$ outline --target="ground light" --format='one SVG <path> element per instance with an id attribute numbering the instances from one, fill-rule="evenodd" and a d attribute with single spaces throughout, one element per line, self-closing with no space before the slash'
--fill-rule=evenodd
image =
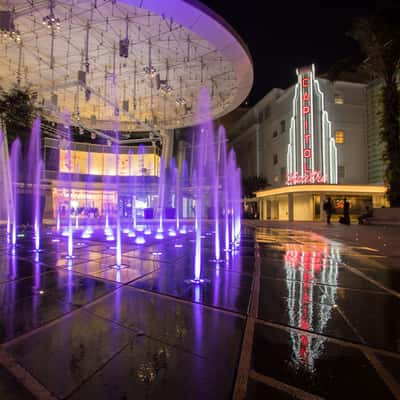
<path id="1" fill-rule="evenodd" d="M 141 245 L 142 245 L 146 243 L 146 241 L 144 237 L 142 236 L 138 236 L 137 238 L 136 236 L 135 243 Z"/>

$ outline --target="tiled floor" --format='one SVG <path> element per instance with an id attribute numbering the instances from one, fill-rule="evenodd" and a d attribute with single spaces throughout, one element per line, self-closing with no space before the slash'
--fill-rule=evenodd
<path id="1" fill-rule="evenodd" d="M 2 350 L 26 371 L 31 380 L 43 386 L 49 398 L 64 399 L 267 399 L 318 398 L 341 399 L 368 398 L 385 399 L 400 398 L 400 296 L 397 283 L 399 271 L 357 255 L 357 247 L 348 248 L 321 235 L 285 229 L 259 229 L 255 234 L 252 230 L 244 231 L 240 250 L 228 256 L 223 264 L 215 264 L 211 236 L 204 238 L 202 256 L 202 277 L 207 281 L 199 287 L 189 282 L 193 275 L 194 243 L 191 235 L 168 238 L 161 242 L 148 238 L 144 246 L 135 245 L 133 239 L 123 238 L 122 269 L 115 269 L 114 244 L 99 238 L 76 241 L 73 260 L 66 260 L 66 238 L 46 234 L 42 241 L 43 253 L 32 253 L 32 242 L 25 237 L 14 251 L 5 245 L 0 248 L 0 339 Z M 3 362 L 0 352 L 0 398 L 15 400 L 41 398 L 44 393 L 26 390 L 26 383 Z"/>

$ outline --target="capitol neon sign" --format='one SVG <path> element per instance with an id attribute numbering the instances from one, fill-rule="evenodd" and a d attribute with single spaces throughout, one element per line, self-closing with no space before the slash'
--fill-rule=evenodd
<path id="1" fill-rule="evenodd" d="M 314 66 L 302 68 L 297 70 L 298 82 L 295 88 L 295 94 L 293 100 L 293 114 L 290 127 L 290 138 L 287 155 L 287 185 L 332 183 L 333 184 L 337 183 L 337 154 L 336 145 L 331 133 L 331 126 L 325 106 L 323 93 L 320 89 L 319 82 L 315 78 L 315 73 Z"/>
<path id="2" fill-rule="evenodd" d="M 287 176 L 287 185 L 311 184 L 320 184 L 327 183 L 326 180 L 326 176 L 321 175 L 321 171 L 310 171 L 305 174 L 306 175 L 301 175 L 296 172 L 297 173 L 289 174 Z"/>

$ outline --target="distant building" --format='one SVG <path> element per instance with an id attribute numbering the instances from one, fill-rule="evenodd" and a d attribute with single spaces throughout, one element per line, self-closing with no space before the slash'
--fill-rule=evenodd
<path id="1" fill-rule="evenodd" d="M 382 148 L 376 135 L 377 128 L 372 128 L 371 120 L 376 116 L 374 100 L 366 96 L 374 90 L 363 83 L 340 81 L 333 82 L 315 76 L 314 66 L 297 69 L 297 84 L 285 90 L 273 89 L 238 121 L 230 135 L 244 177 L 257 175 L 266 177 L 272 188 L 257 193 L 260 217 L 264 219 L 310 220 L 323 218 L 322 205 L 327 197 L 331 197 L 336 211 L 340 214 L 344 196 L 351 200 L 352 213 L 357 214 L 367 205 L 379 206 L 383 204 L 385 189 L 382 185 L 382 165 L 377 162 L 382 153 Z M 376 166 L 371 162 L 374 153 Z M 373 137 L 376 144 L 370 144 Z M 378 186 L 367 185 L 375 182 Z M 372 172 L 376 173 L 372 179 Z"/>

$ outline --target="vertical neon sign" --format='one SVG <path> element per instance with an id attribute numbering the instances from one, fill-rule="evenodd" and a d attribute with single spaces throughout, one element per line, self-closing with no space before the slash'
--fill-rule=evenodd
<path id="1" fill-rule="evenodd" d="M 301 99 L 301 111 L 303 115 L 303 127 L 302 131 L 303 149 L 303 175 L 309 175 L 313 168 L 312 169 L 313 150 L 311 144 L 311 140 L 312 132 L 311 128 L 312 110 L 310 104 L 310 79 L 309 74 L 305 74 L 301 81 L 302 98 Z"/>
<path id="2" fill-rule="evenodd" d="M 291 121 L 288 150 L 287 155 L 287 185 L 322 183 L 329 183 L 333 184 L 337 183 L 337 154 L 335 142 L 332 137 L 331 126 L 325 106 L 324 101 L 324 95 L 320 88 L 318 80 L 315 79 L 315 72 L 313 64 L 311 67 L 302 68 L 297 70 L 298 82 L 295 88 L 293 103 L 293 115 Z"/>

